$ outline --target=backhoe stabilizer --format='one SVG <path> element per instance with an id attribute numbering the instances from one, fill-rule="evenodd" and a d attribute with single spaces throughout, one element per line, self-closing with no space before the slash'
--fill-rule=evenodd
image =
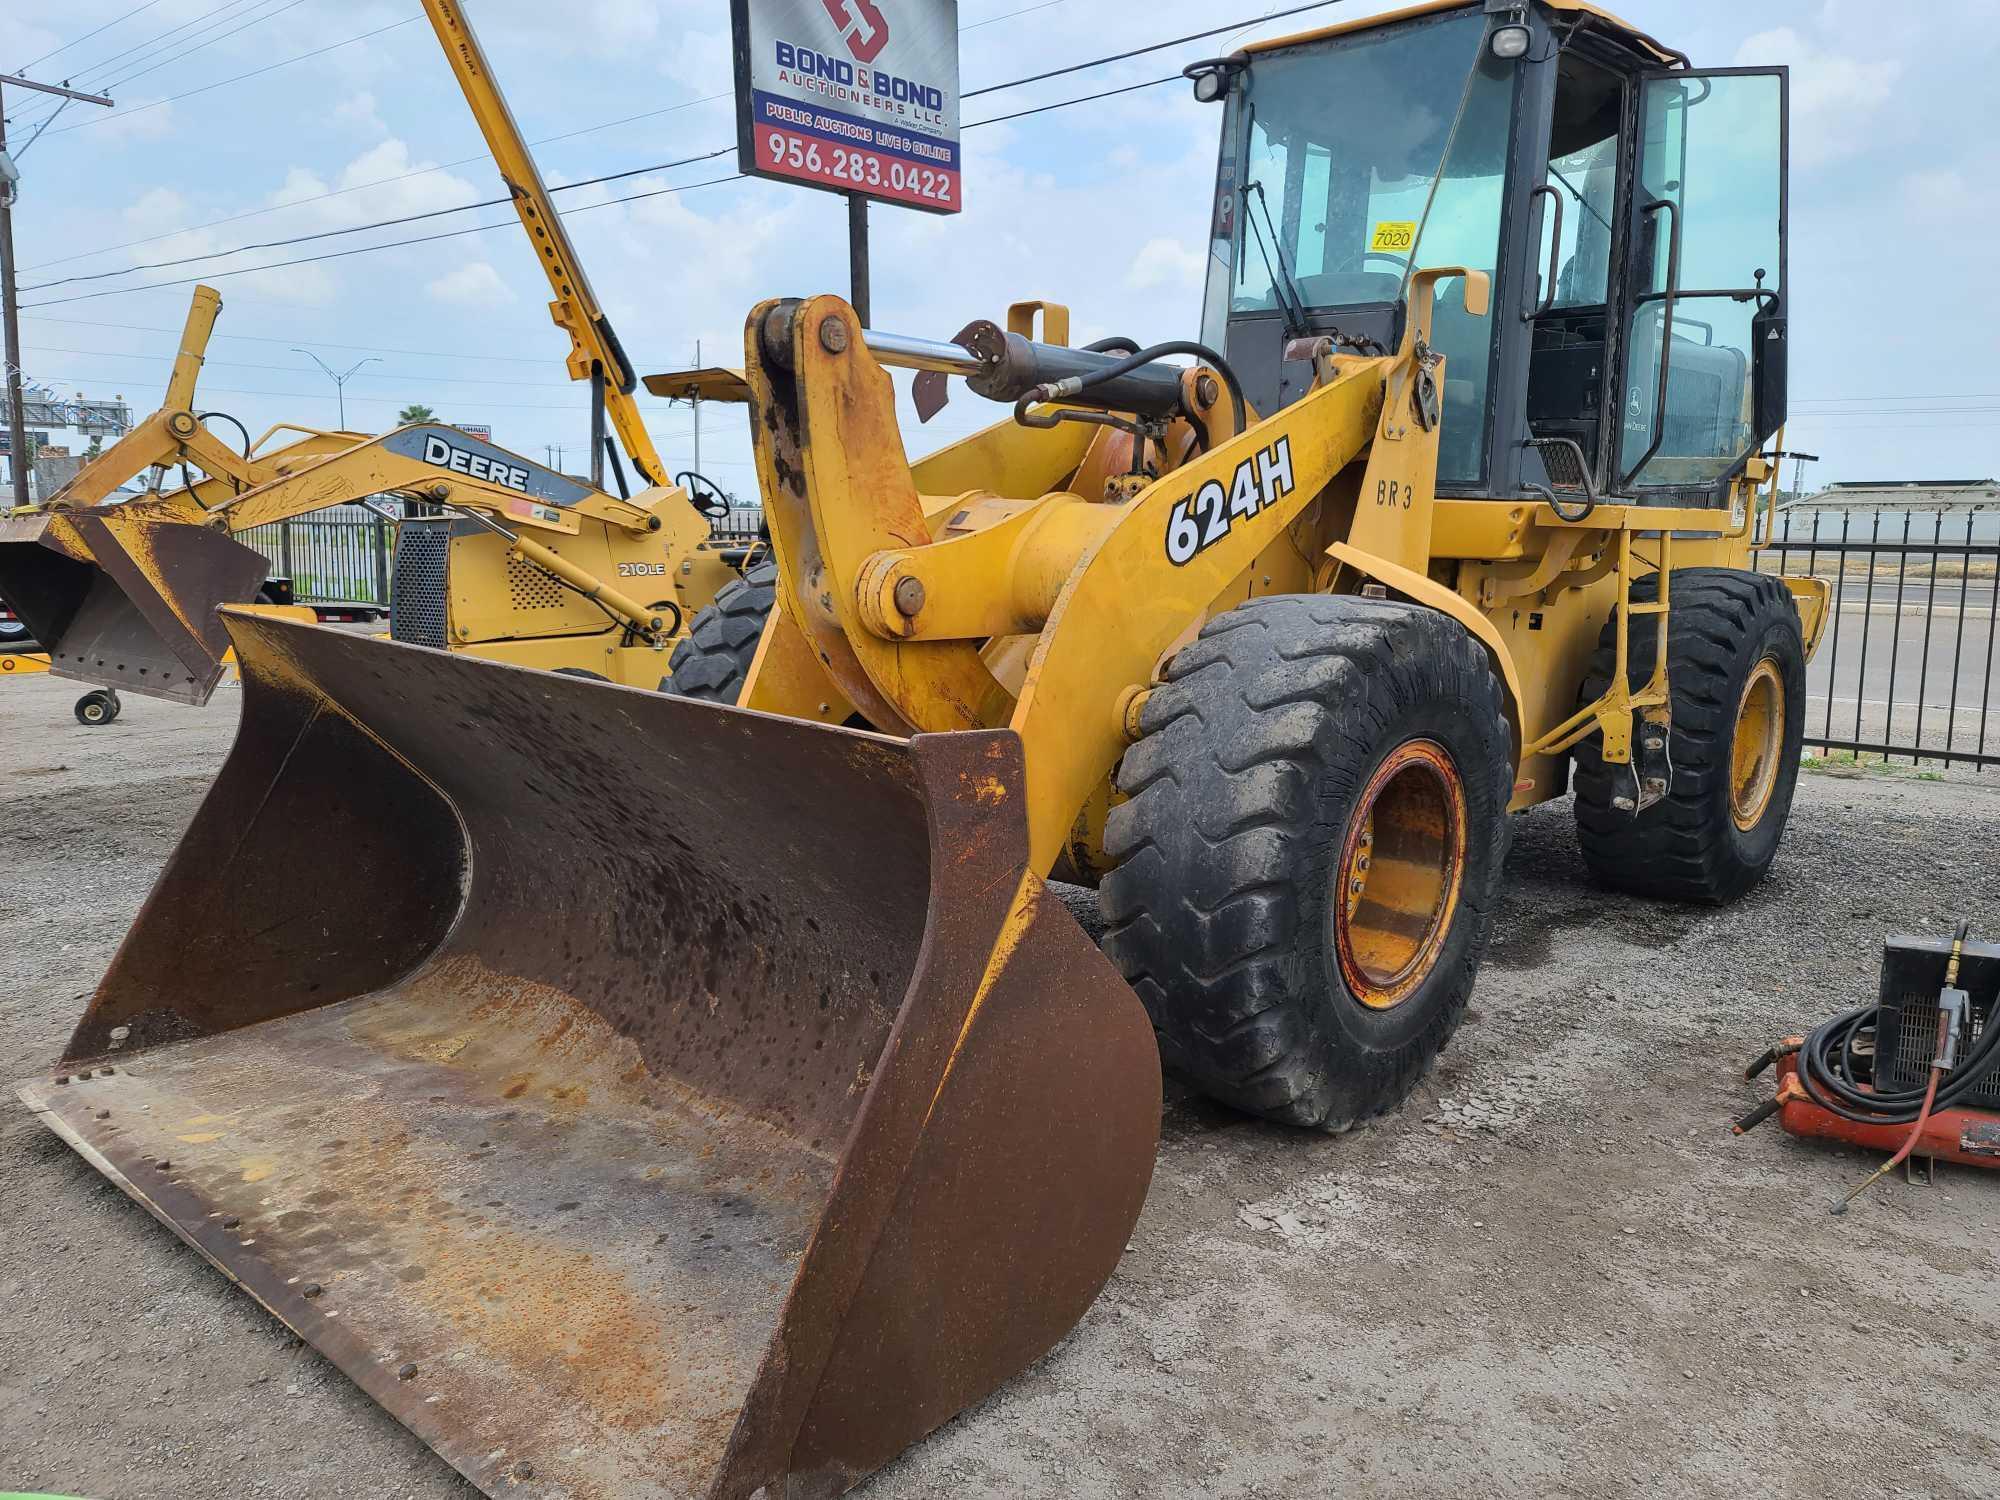
<path id="1" fill-rule="evenodd" d="M 52 1073 L 20 1089 L 53 1128 L 491 1495 L 743 1497 L 836 1494 L 1043 1354 L 1075 1324 L 1117 1263 L 1150 1181 L 1161 1099 L 1156 1049 L 1139 1002 L 1029 868 L 1020 741 L 1006 730 L 892 740 L 226 611 L 245 686 L 239 740 Z M 343 850 L 345 879 L 301 885 L 283 861 L 301 843 Z"/>
<path id="2" fill-rule="evenodd" d="M 190 704 L 205 704 L 222 675 L 229 637 L 215 613 L 220 604 L 253 599 L 269 568 L 265 557 L 220 531 L 149 513 L 141 504 L 0 518 L 0 593 L 50 655 L 50 671 L 58 676 Z"/>

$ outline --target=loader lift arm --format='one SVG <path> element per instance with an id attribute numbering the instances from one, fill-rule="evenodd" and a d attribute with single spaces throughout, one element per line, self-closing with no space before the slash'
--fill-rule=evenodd
<path id="1" fill-rule="evenodd" d="M 655 448 L 633 397 L 639 380 L 596 296 L 459 0 L 423 0 L 423 7 L 491 153 L 555 295 L 549 306 L 553 321 L 569 335 L 573 347 L 566 363 L 573 379 L 592 381 L 594 429 L 600 412 L 607 415 L 624 448 L 648 485 L 669 484 L 669 470 Z M 603 449 L 599 430 L 593 431 L 592 474 L 601 471 Z"/>

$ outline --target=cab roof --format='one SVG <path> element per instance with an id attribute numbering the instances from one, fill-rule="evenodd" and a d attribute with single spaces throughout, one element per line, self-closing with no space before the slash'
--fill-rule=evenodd
<path id="1" fill-rule="evenodd" d="M 1277 38 L 1247 43 L 1243 51 L 1253 54 L 1377 28 L 1406 19 L 1456 9 L 1472 9 L 1471 0 L 1420 0 L 1414 4 L 1379 14 Z M 1590 0 L 1535 0 L 1548 9 L 1594 19 L 1604 29 L 1615 33 L 1665 66 L 1689 66 L 1688 56 L 1659 42 Z"/>

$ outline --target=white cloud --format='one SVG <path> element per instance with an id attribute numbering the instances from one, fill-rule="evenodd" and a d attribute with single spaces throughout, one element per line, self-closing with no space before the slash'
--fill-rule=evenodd
<path id="1" fill-rule="evenodd" d="M 468 262 L 430 281 L 426 287 L 427 294 L 439 301 L 469 308 L 494 308 L 516 300 L 512 291 L 491 264 L 483 260 Z"/>
<path id="2" fill-rule="evenodd" d="M 1792 70 L 1792 157 L 1801 168 L 1821 166 L 1853 154 L 1870 142 L 1872 117 L 1894 97 L 1905 66 L 1895 58 L 1864 59 L 1823 49 L 1790 27 L 1780 27 L 1748 37 L 1738 48 L 1734 60 L 1739 67 L 1788 63 Z"/>
<path id="3" fill-rule="evenodd" d="M 1205 266 L 1202 254 L 1174 238 L 1153 238 L 1142 246 L 1133 260 L 1126 284 L 1134 290 L 1199 288 Z"/>
<path id="4" fill-rule="evenodd" d="M 377 111 L 376 96 L 370 91 L 364 90 L 345 99 L 333 109 L 332 116 L 338 122 L 375 134 L 387 134 L 387 127 Z"/>

